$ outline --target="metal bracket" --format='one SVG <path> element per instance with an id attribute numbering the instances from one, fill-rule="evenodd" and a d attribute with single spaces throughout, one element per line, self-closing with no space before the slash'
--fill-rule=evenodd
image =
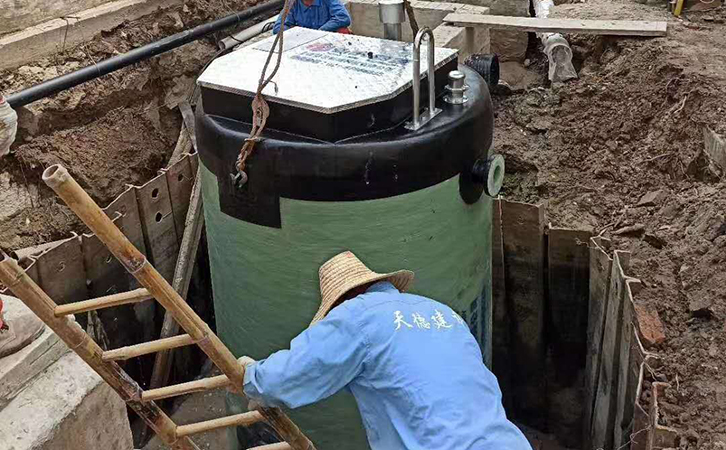
<path id="1" fill-rule="evenodd" d="M 418 130 L 442 111 L 435 107 L 435 65 L 434 61 L 435 55 L 435 45 L 433 33 L 429 27 L 422 27 L 417 34 L 414 40 L 413 51 L 413 114 L 412 121 L 406 123 L 405 128 L 412 131 Z M 420 107 L 420 84 L 421 80 L 420 65 L 420 47 L 424 36 L 428 36 L 428 46 L 427 57 L 428 69 L 427 74 L 429 87 L 429 107 L 423 110 L 423 114 L 421 114 Z"/>

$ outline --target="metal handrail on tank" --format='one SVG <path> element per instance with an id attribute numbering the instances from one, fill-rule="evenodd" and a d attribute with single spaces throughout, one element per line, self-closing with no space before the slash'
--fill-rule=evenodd
<path id="1" fill-rule="evenodd" d="M 410 130 L 417 130 L 442 111 L 435 107 L 435 46 L 433 33 L 429 27 L 422 27 L 415 37 L 413 47 L 413 116 L 412 121 L 407 123 L 405 127 Z M 428 34 L 428 51 L 427 55 L 428 69 L 427 75 L 429 86 L 429 108 L 424 111 L 423 118 L 420 113 L 420 82 L 421 78 L 420 69 L 420 50 L 422 39 Z"/>

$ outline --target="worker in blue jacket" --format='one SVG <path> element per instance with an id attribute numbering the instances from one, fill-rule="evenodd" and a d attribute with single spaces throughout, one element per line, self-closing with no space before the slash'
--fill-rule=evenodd
<path id="1" fill-rule="evenodd" d="M 295 26 L 306 28 L 345 33 L 349 33 L 348 27 L 351 25 L 351 18 L 346 8 L 341 4 L 340 0 L 295 0 L 286 18 L 285 25 L 285 30 Z M 277 19 L 272 32 L 277 35 L 281 27 L 281 14 Z"/>
<path id="2" fill-rule="evenodd" d="M 371 450 L 531 450 L 529 443 L 517 427 L 506 418 L 496 377 L 483 365 L 480 348 L 464 320 L 449 307 L 428 298 L 404 293 L 413 282 L 413 273 L 409 271 L 381 274 L 371 271 L 350 252 L 343 252 L 325 263 L 319 270 L 322 302 L 311 326 L 293 340 L 289 350 L 278 351 L 264 360 L 247 364 L 244 380 L 244 392 L 251 400 L 265 406 L 300 407 L 320 401 L 347 387 L 356 398 Z"/>

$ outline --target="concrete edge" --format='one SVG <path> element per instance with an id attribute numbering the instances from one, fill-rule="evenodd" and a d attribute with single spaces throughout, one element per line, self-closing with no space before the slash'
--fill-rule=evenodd
<path id="1" fill-rule="evenodd" d="M 76 13 L 72 17 L 55 19 L 0 38 L 0 70 L 11 69 L 73 47 L 77 44 L 91 40 L 102 31 L 113 29 L 124 22 L 134 20 L 159 10 L 183 4 L 183 0 L 119 0 Z"/>

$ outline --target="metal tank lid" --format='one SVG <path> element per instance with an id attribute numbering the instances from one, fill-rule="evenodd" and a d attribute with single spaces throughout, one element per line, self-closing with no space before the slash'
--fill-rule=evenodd
<path id="1" fill-rule="evenodd" d="M 330 114 L 380 102 L 394 97 L 412 85 L 413 57 L 411 43 L 321 31 L 296 27 L 285 31 L 283 52 L 280 68 L 274 79 L 262 92 L 268 101 L 288 105 L 321 113 Z M 275 37 L 271 37 L 214 60 L 198 79 L 197 84 L 206 88 L 253 97 L 256 92 L 260 75 Z M 435 48 L 435 66 L 436 70 L 457 57 L 457 50 L 443 48 Z M 421 51 L 421 72 L 424 77 L 427 69 L 427 54 Z M 267 73 L 274 67 L 274 56 Z"/>

